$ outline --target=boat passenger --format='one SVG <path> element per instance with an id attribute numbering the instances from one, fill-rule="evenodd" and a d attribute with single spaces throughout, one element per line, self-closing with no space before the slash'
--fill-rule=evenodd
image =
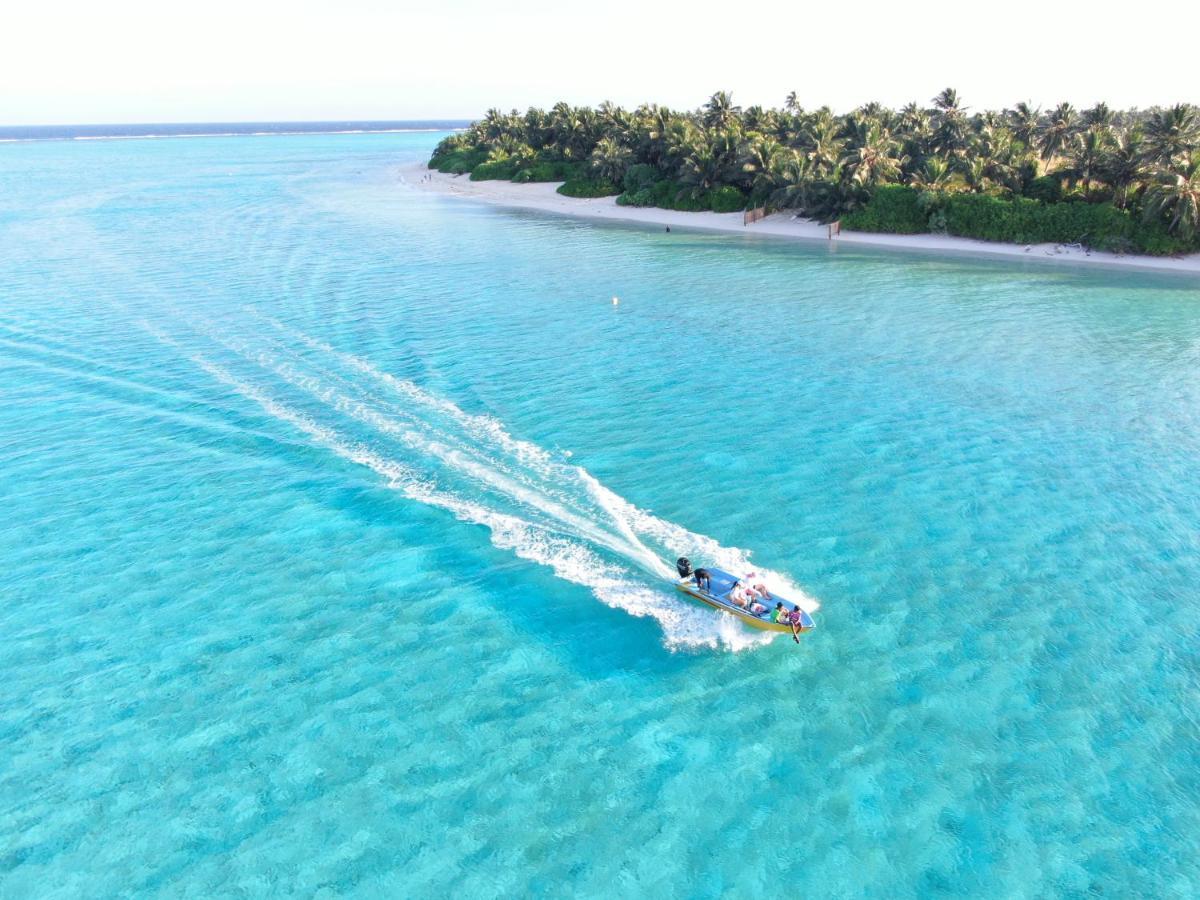
<path id="1" fill-rule="evenodd" d="M 788 615 L 788 619 L 793 635 L 793 640 L 799 644 L 798 635 L 803 629 L 802 622 L 802 614 L 799 606 L 797 604 Z"/>
<path id="2" fill-rule="evenodd" d="M 728 594 L 728 601 L 743 609 L 747 607 L 749 600 L 741 581 L 735 581 Z"/>
<path id="3" fill-rule="evenodd" d="M 778 624 L 788 624 L 789 620 L 789 613 L 785 608 L 782 602 L 777 602 L 772 618 L 772 621 Z"/>
<path id="4" fill-rule="evenodd" d="M 694 574 L 696 584 L 699 589 L 711 592 L 711 580 L 709 572 L 704 568 L 697 568 Z"/>
<path id="5" fill-rule="evenodd" d="M 766 601 L 773 599 L 761 576 L 756 572 L 751 572 L 746 575 L 744 580 L 756 594 Z"/>

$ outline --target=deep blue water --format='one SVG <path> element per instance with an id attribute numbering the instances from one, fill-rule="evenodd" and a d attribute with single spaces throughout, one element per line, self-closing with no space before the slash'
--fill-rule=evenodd
<path id="1" fill-rule="evenodd" d="M 366 896 L 1195 896 L 1200 889 L 1197 641 L 1200 607 L 1200 291 L 1193 280 L 620 228 L 494 209 L 414 192 L 397 181 L 397 166 L 428 154 L 437 133 L 9 143 L 0 153 L 0 896 L 355 894 Z M 758 639 L 673 594 L 661 571 L 679 553 L 769 570 L 821 605 L 803 645 Z"/>

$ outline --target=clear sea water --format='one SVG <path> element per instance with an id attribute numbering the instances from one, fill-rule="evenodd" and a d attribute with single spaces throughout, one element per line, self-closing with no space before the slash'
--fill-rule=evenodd
<path id="1" fill-rule="evenodd" d="M 508 211 L 418 193 L 398 182 L 397 167 L 427 155 L 438 135 L 401 133 L 13 143 L 0 154 L 0 896 L 421 896 L 1192 897 L 1200 893 L 1200 291 L 1192 280 L 617 227 Z M 821 607 L 803 644 L 757 638 L 672 593 L 662 569 L 678 554 L 769 569 Z"/>

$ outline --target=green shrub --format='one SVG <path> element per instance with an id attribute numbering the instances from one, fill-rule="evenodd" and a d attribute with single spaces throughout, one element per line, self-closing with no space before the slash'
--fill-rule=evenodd
<path id="1" fill-rule="evenodd" d="M 575 178 L 567 181 L 558 188 L 557 192 L 566 196 L 578 198 L 594 198 L 611 196 L 620 193 L 619 188 L 609 182 L 600 180 L 581 178 Z"/>
<path id="2" fill-rule="evenodd" d="M 1061 182 L 1057 178 L 1050 176 L 1042 176 L 1033 179 L 1025 187 L 1023 192 L 1025 197 L 1047 203 L 1057 203 L 1061 201 L 1063 194 Z"/>
<path id="3" fill-rule="evenodd" d="M 513 180 L 521 182 L 545 182 L 566 181 L 577 177 L 580 168 L 579 164 L 562 161 L 548 161 L 542 160 L 529 165 L 521 170 Z"/>
<path id="4" fill-rule="evenodd" d="M 977 194 L 956 194 L 947 198 L 945 211 L 947 234 L 1014 243 L 1079 243 L 1100 249 L 1117 248 L 1138 241 L 1138 234 L 1143 231 L 1129 213 L 1106 203 L 1067 202 L 1047 204 L 1024 197 L 1008 200 Z"/>
<path id="5" fill-rule="evenodd" d="M 1136 229 L 1136 224 L 1128 213 L 1106 203 L 1065 202 L 1059 204 L 1047 205 L 1038 210 L 1035 220 L 1044 235 L 1043 240 L 1071 243 L 1078 242 L 1103 250 L 1113 242 L 1130 238 Z"/>
<path id="6" fill-rule="evenodd" d="M 713 212 L 724 213 L 740 211 L 746 208 L 746 195 L 736 187 L 729 185 L 725 185 L 711 190 L 708 195 L 709 207 Z"/>
<path id="7" fill-rule="evenodd" d="M 683 211 L 710 211 L 711 207 L 707 193 L 702 193 L 698 196 L 693 196 L 690 188 L 673 181 L 657 183 L 653 189 L 656 200 L 655 205 L 662 208 Z"/>
<path id="8" fill-rule="evenodd" d="M 485 162 L 487 158 L 487 150 L 460 150 L 450 152 L 431 159 L 430 166 L 440 172 L 450 174 L 465 174 L 470 172 L 477 166 Z"/>
<path id="9" fill-rule="evenodd" d="M 1153 255 L 1172 255 L 1180 253 L 1200 252 L 1200 236 L 1195 237 L 1190 243 L 1170 234 L 1165 224 L 1157 221 L 1136 221 L 1136 225 L 1131 237 L 1132 251 Z M 1130 252 L 1125 248 L 1112 247 L 1106 248 L 1121 252 Z"/>
<path id="10" fill-rule="evenodd" d="M 492 162 L 485 162 L 478 165 L 471 171 L 470 180 L 474 181 L 491 180 L 511 180 L 517 173 L 519 163 L 512 160 L 501 160 Z"/>
<path id="11" fill-rule="evenodd" d="M 629 167 L 625 174 L 623 181 L 623 186 L 626 192 L 633 193 L 649 188 L 661 179 L 661 175 L 657 167 L 647 164 L 636 164 Z"/>
<path id="12" fill-rule="evenodd" d="M 929 214 L 927 210 L 928 203 L 923 203 L 921 192 L 913 188 L 900 185 L 878 187 L 865 206 L 842 217 L 842 226 L 848 230 L 900 234 L 910 234 L 923 233 L 929 231 Z"/>
<path id="13" fill-rule="evenodd" d="M 652 207 L 657 205 L 657 199 L 654 191 L 648 188 L 644 188 L 634 192 L 627 191 L 618 196 L 616 201 L 618 205 L 640 207 Z"/>

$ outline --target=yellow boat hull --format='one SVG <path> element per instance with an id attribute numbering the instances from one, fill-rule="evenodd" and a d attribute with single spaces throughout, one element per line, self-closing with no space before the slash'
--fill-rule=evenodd
<path id="1" fill-rule="evenodd" d="M 676 589 L 692 598 L 740 621 L 749 627 L 759 630 L 791 634 L 791 624 L 774 622 L 768 619 L 760 618 L 727 603 L 723 603 L 698 590 L 690 580 L 685 582 L 676 582 Z M 815 626 L 811 624 L 811 619 L 805 614 L 808 623 L 804 624 L 800 627 L 801 631 L 811 630 Z"/>

